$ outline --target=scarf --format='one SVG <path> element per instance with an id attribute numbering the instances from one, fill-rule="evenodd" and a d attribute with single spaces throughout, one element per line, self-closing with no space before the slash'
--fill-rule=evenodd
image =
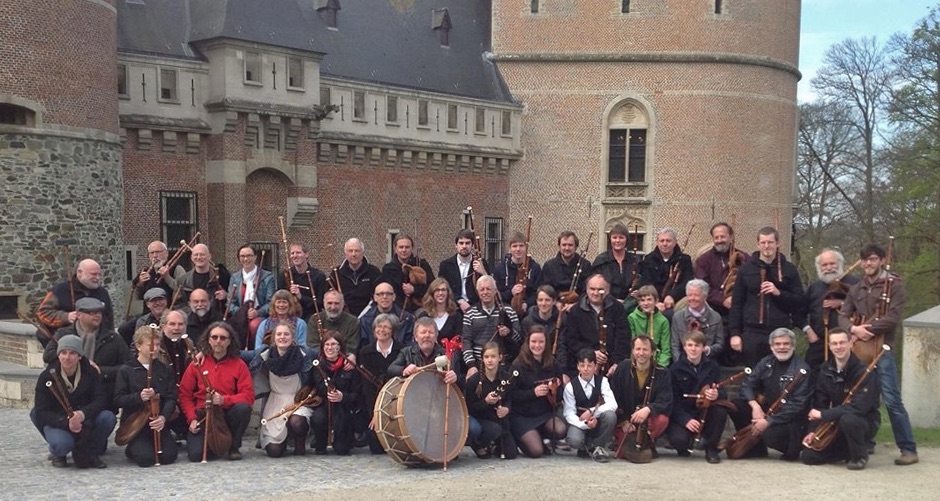
<path id="1" fill-rule="evenodd" d="M 60 376 L 69 394 L 73 393 L 80 383 L 81 379 L 81 367 L 80 365 L 76 368 L 76 372 L 73 380 L 72 380 L 62 372 Z"/>
<path id="2" fill-rule="evenodd" d="M 242 304 L 246 303 L 250 301 L 254 302 L 256 300 L 255 279 L 256 276 L 259 272 L 259 267 L 255 266 L 251 272 L 246 272 L 242 270 L 243 283 L 245 287 L 245 293 L 242 299 Z"/>
<path id="3" fill-rule="evenodd" d="M 303 370 L 304 355 L 298 345 L 293 345 L 288 348 L 284 355 L 280 355 L 277 349 L 272 347 L 269 352 L 269 357 L 266 363 L 270 372 L 280 377 L 283 377 L 299 373 Z"/>

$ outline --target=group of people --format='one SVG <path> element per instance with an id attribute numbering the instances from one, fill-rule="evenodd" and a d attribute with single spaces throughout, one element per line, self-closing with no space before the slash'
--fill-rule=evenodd
<path id="1" fill-rule="evenodd" d="M 610 228 L 608 249 L 589 262 L 572 231 L 559 234 L 557 255 L 540 266 L 529 254 L 528 243 L 520 233 L 511 236 L 506 257 L 492 267 L 479 255 L 472 230 L 457 232 L 454 255 L 441 262 L 436 277 L 427 261 L 415 256 L 411 237 L 397 236 L 394 257 L 380 269 L 366 260 L 362 243 L 353 237 L 344 244 L 344 261 L 326 274 L 311 265 L 305 244 L 288 245 L 289 268 L 272 272 L 261 268 L 250 244 L 238 248 L 239 270 L 230 274 L 215 264 L 205 243 L 191 246 L 192 270 L 169 264 L 166 245 L 154 241 L 148 248 L 152 265 L 135 279 L 132 292 L 144 301 L 144 311 L 118 325 L 96 261 L 80 262 L 73 277 L 49 291 L 36 315 L 55 335 L 44 340 L 46 368 L 37 385 L 33 422 L 49 444 L 52 466 L 65 467 L 70 452 L 77 467 L 105 467 L 100 457 L 121 413 L 119 433 L 129 459 L 142 466 L 173 463 L 184 440 L 189 461 L 241 458 L 242 441 L 256 400 L 260 399 L 259 446 L 271 457 L 306 454 L 308 438 L 315 454 L 349 454 L 357 445 L 384 454 L 372 416 L 379 391 L 389 378 L 411 376 L 446 355 L 441 382 L 461 388 L 469 411 L 468 444 L 479 458 L 539 457 L 565 448 L 604 463 L 613 456 L 641 463 L 659 455 L 655 443 L 662 438 L 682 457 L 701 447 L 708 463 L 720 463 L 719 450 L 734 458 L 767 455 L 767 446 L 808 464 L 845 460 L 851 470 L 864 468 L 878 423 L 879 397 L 883 397 L 901 453 L 895 464 L 914 464 L 918 459 L 891 352 L 877 350 L 877 366 L 853 354 L 853 345 L 880 339 L 891 346 L 904 302 L 903 282 L 889 271 L 886 249 L 871 244 L 861 251 L 862 279 L 844 273 L 844 257 L 830 248 L 816 256 L 818 277 L 805 292 L 796 269 L 779 251 L 779 234 L 772 227 L 759 230 L 756 253 L 737 250 L 731 225 L 719 222 L 710 229 L 714 245 L 694 259 L 679 248 L 675 229 L 659 230 L 654 250 L 642 257 L 627 249 L 630 232 L 622 223 Z M 720 367 L 747 367 L 738 398 L 729 400 Z M 835 422 L 838 438 L 826 447 L 807 448 L 818 441 L 817 425 Z M 804 358 L 796 354 L 796 333 L 802 328 L 810 345 Z M 739 433 L 722 444 L 722 433 L 729 416 Z"/>

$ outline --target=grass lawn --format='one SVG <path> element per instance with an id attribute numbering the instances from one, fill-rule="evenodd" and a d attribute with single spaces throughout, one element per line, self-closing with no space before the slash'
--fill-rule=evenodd
<path id="1" fill-rule="evenodd" d="M 914 428 L 913 430 L 915 441 L 918 447 L 940 447 L 940 429 L 936 428 Z M 880 445 L 885 444 L 895 444 L 891 425 L 885 407 L 882 405 L 880 409 L 882 424 L 875 438 L 876 442 Z"/>

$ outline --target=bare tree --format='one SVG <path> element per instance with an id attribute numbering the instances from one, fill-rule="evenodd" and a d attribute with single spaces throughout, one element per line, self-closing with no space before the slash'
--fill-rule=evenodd
<path id="1" fill-rule="evenodd" d="M 837 185 L 837 190 L 853 210 L 863 237 L 869 241 L 875 241 L 875 199 L 876 185 L 885 180 L 877 162 L 877 145 L 882 139 L 880 135 L 881 122 L 891 84 L 891 72 L 888 67 L 884 48 L 873 38 L 845 40 L 832 46 L 826 53 L 823 67 L 810 84 L 823 100 L 843 106 L 850 111 L 850 122 L 860 140 L 860 146 L 847 153 L 850 158 L 844 163 L 845 171 L 858 185 L 853 189 L 835 176 L 829 176 Z"/>

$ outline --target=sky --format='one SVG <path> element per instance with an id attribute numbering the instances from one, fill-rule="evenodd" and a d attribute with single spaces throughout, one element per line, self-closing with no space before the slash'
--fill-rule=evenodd
<path id="1" fill-rule="evenodd" d="M 826 50 L 832 45 L 848 38 L 875 37 L 880 44 L 886 42 L 891 35 L 897 32 L 910 33 L 917 21 L 927 15 L 931 6 L 940 5 L 940 0 L 803 0 L 799 68 L 803 75 L 798 88 L 798 99 L 801 103 L 810 101 L 815 97 L 809 84 L 821 65 Z"/>

